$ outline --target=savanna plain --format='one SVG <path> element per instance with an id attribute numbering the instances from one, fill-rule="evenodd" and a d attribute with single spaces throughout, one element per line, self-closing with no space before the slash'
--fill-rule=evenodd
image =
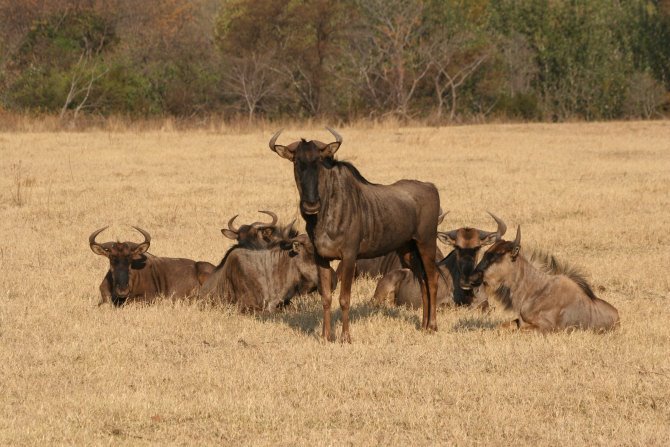
<path id="1" fill-rule="evenodd" d="M 488 315 L 463 308 L 439 311 L 437 334 L 420 332 L 420 311 L 370 304 L 376 281 L 367 278 L 354 283 L 352 298 L 352 345 L 321 342 L 321 306 L 318 294 L 304 295 L 278 314 L 239 314 L 234 307 L 165 300 L 150 305 L 98 306 L 99 286 L 109 262 L 89 250 L 87 238 L 93 230 L 111 224 L 98 240 L 142 240 L 128 225 L 137 225 L 152 233 L 151 254 L 218 262 L 232 242 L 219 233 L 232 215 L 245 223 L 266 218 L 256 210 L 274 210 L 284 223 L 296 218 L 303 229 L 291 165 L 269 150 L 267 143 L 275 129 L 264 125 L 244 132 L 227 127 L 182 131 L 170 127 L 149 131 L 123 129 L 76 132 L 21 131 L 0 133 L 0 445 L 374 445 L 669 445 L 670 430 L 670 122 L 654 122 L 488 125 L 438 128 L 374 125 L 337 128 L 345 139 L 337 157 L 352 161 L 371 182 L 388 183 L 404 177 L 434 182 L 440 193 L 442 209 L 451 211 L 439 229 L 448 230 L 467 225 L 494 231 L 487 209 L 506 220 L 510 240 L 517 225 L 522 225 L 522 247 L 541 247 L 586 272 L 597 294 L 620 309 L 621 328 L 603 335 L 580 331 L 544 335 L 498 331 L 495 325 L 513 318 L 496 303 Z M 330 141 L 331 135 L 320 126 L 288 127 L 279 139 L 284 145 L 300 137 Z M 334 298 L 334 321 L 340 319 Z"/>

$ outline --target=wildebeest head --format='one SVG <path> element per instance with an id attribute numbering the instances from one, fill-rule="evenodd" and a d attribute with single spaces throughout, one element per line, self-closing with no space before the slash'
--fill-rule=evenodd
<path id="1" fill-rule="evenodd" d="M 268 247 L 281 239 L 281 233 L 277 225 L 278 218 L 276 214 L 270 211 L 259 211 L 259 213 L 266 214 L 272 218 L 270 223 L 257 221 L 248 225 L 242 225 L 238 228 L 234 227 L 234 222 L 238 215 L 233 216 L 229 221 L 227 229 L 221 229 L 222 234 L 230 239 L 236 240 L 239 246 L 244 248 L 259 249 Z"/>
<path id="2" fill-rule="evenodd" d="M 496 284 L 500 284 L 504 278 L 510 276 L 511 270 L 520 250 L 520 242 L 521 238 L 520 227 L 518 225 L 515 240 L 513 241 L 497 240 L 485 253 L 473 272 L 464 280 L 469 287 L 477 287 L 486 282 L 491 282 Z"/>
<path id="3" fill-rule="evenodd" d="M 314 248 L 307 234 L 300 234 L 294 237 L 288 238 L 282 243 L 281 248 L 289 251 L 289 256 L 293 259 L 301 278 L 301 283 L 306 284 L 318 284 L 318 273 L 314 259 Z"/>
<path id="4" fill-rule="evenodd" d="M 504 222 L 493 214 L 489 212 L 490 216 L 497 222 L 497 230 L 490 232 L 468 227 L 461 228 L 447 232 L 438 232 L 438 236 L 439 240 L 446 244 L 453 245 L 456 257 L 456 264 L 460 274 L 460 287 L 465 290 L 469 290 L 470 286 L 466 280 L 475 270 L 477 254 L 482 246 L 489 245 L 499 241 L 506 232 L 506 226 Z"/>
<path id="5" fill-rule="evenodd" d="M 151 237 L 147 232 L 138 227 L 133 227 L 143 235 L 145 240 L 141 243 L 127 242 L 113 242 L 97 243 L 95 240 L 98 234 L 109 227 L 104 227 L 92 233 L 89 238 L 89 243 L 93 252 L 99 255 L 107 257 L 110 263 L 110 271 L 112 280 L 111 291 L 115 299 L 125 300 L 128 296 L 130 292 L 130 268 L 142 268 L 146 259 L 143 254 L 149 249 Z"/>
<path id="6" fill-rule="evenodd" d="M 321 205 L 318 188 L 320 171 L 323 167 L 323 161 L 331 159 L 342 143 L 342 137 L 334 130 L 328 127 L 326 128 L 334 135 L 336 141 L 328 144 L 315 140 L 308 141 L 302 139 L 287 146 L 276 144 L 276 141 L 282 130 L 277 131 L 270 140 L 269 145 L 272 150 L 282 157 L 292 162 L 294 166 L 295 181 L 300 195 L 300 207 L 302 212 L 307 215 L 314 215 L 320 211 Z"/>

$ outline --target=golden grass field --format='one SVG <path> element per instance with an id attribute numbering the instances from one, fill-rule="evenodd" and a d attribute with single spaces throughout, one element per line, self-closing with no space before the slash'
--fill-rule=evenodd
<path id="1" fill-rule="evenodd" d="M 231 242 L 219 232 L 231 216 L 240 212 L 239 223 L 258 219 L 257 210 L 274 209 L 284 223 L 300 215 L 291 165 L 266 147 L 274 127 L 242 133 L 227 129 L 177 131 L 169 127 L 161 131 L 0 132 L 0 445 L 438 445 L 666 445 L 670 444 L 670 125 L 669 121 L 580 124 L 489 125 L 439 128 L 365 127 L 338 129 L 345 139 L 338 157 L 352 161 L 372 182 L 387 183 L 404 177 L 433 181 L 440 191 L 442 208 L 451 212 L 440 228 L 446 230 L 466 225 L 495 229 L 486 209 L 505 219 L 512 239 L 517 224 L 523 225 L 522 245 L 541 247 L 584 269 L 598 294 L 620 309 L 621 328 L 605 335 L 579 332 L 546 335 L 500 332 L 494 326 L 513 317 L 498 308 L 486 316 L 466 309 L 440 311 L 437 334 L 419 332 L 420 311 L 371 306 L 374 280 L 355 281 L 352 300 L 352 345 L 321 342 L 321 303 L 317 294 L 300 298 L 287 311 L 271 316 L 238 314 L 235 309 L 165 301 L 150 306 L 98 307 L 98 288 L 109 263 L 89 250 L 87 236 L 101 226 L 112 225 L 98 240 L 142 240 L 128 225 L 138 225 L 152 233 L 152 254 L 218 262 Z M 322 127 L 288 128 L 279 141 L 287 143 L 298 137 L 329 139 Z"/>

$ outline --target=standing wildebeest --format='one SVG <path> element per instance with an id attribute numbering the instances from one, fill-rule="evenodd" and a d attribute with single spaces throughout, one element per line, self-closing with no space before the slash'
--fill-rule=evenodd
<path id="1" fill-rule="evenodd" d="M 596 297 L 586 280 L 575 270 L 559 264 L 553 256 L 537 255 L 527 258 L 520 254 L 520 227 L 518 227 L 516 237 L 513 242 L 501 240 L 493 244 L 486 252 L 467 282 L 474 287 L 483 285 L 487 294 L 495 296 L 508 310 L 512 310 L 519 316 L 514 320 L 502 326 L 507 327 L 545 332 L 572 328 L 591 329 L 599 331 L 612 329 L 618 325 L 619 320 L 618 311 L 607 302 Z M 539 270 L 536 265 L 544 265 Z"/>
<path id="2" fill-rule="evenodd" d="M 334 160 L 334 155 L 342 143 L 341 135 L 329 128 L 337 141 L 327 144 L 315 140 L 309 141 L 302 139 L 287 146 L 275 144 L 281 131 L 275 133 L 269 143 L 270 149 L 293 163 L 295 180 L 300 197 L 300 211 L 306 222 L 308 234 L 315 248 L 315 259 L 318 267 L 324 316 L 322 336 L 329 341 L 331 334 L 331 292 L 326 285 L 331 283 L 330 260 L 341 259 L 342 268 L 340 303 L 342 314 L 342 341 L 350 341 L 349 318 L 351 288 L 356 258 L 372 258 L 396 250 L 405 264 L 409 265 L 411 252 L 418 254 L 416 263 L 423 267 L 420 272 L 423 309 L 422 329 L 437 330 L 436 315 L 436 294 L 437 272 L 435 260 L 437 228 L 436 224 L 440 210 L 439 195 L 435 185 L 414 180 L 401 180 L 391 185 L 379 185 L 368 182 L 351 163 Z"/>
<path id="3" fill-rule="evenodd" d="M 248 249 L 241 247 L 232 247 L 226 254 L 223 261 L 210 276 L 200 289 L 200 296 L 219 301 L 237 303 L 241 310 L 263 310 L 274 311 L 280 306 L 288 303 L 293 296 L 315 291 L 318 283 L 318 274 L 314 258 L 313 247 L 306 234 L 295 235 L 295 230 L 290 226 L 284 229 L 284 240 L 268 249 Z"/>
<path id="4" fill-rule="evenodd" d="M 447 244 L 453 246 L 452 252 L 438 263 L 441 280 L 438 280 L 437 299 L 438 305 L 474 305 L 484 310 L 488 307 L 488 303 L 483 296 L 476 296 L 472 288 L 463 285 L 463 279 L 474 271 L 476 258 L 478 252 L 482 246 L 491 244 L 502 237 L 506 231 L 506 226 L 504 222 L 493 214 L 489 213 L 497 223 L 497 230 L 490 232 L 468 227 L 461 228 L 447 232 L 438 232 L 438 239 Z M 395 304 L 418 307 L 419 303 L 417 298 L 419 287 L 417 280 L 408 269 L 396 269 L 386 274 L 378 283 L 373 300 L 378 304 L 385 300 L 389 295 L 393 294 Z"/>
<path id="5" fill-rule="evenodd" d="M 266 248 L 275 243 L 281 239 L 281 233 L 282 229 L 276 225 L 278 220 L 277 215 L 270 211 L 259 211 L 259 213 L 263 213 L 268 215 L 272 218 L 272 222 L 268 223 L 259 221 L 248 225 L 242 225 L 237 229 L 233 224 L 238 215 L 233 216 L 228 222 L 228 229 L 221 229 L 222 234 L 228 238 L 237 241 L 237 245 L 244 248 L 257 249 Z"/>
<path id="6" fill-rule="evenodd" d="M 191 296 L 215 268 L 209 262 L 195 261 L 189 259 L 157 257 L 146 252 L 150 245 L 151 236 L 139 227 L 133 227 L 143 235 L 145 239 L 143 243 L 125 242 L 113 242 L 97 243 L 94 238 L 108 227 L 104 227 L 90 234 L 89 243 L 93 252 L 109 259 L 110 267 L 100 286 L 101 298 L 99 305 L 110 301 L 116 306 L 121 306 L 128 300 L 151 300 L 159 295 L 181 297 Z"/>

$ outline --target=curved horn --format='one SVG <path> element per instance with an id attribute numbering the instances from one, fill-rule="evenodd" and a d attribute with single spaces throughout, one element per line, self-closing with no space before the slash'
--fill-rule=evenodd
<path id="1" fill-rule="evenodd" d="M 492 213 L 488 211 L 487 212 L 496 222 L 498 226 L 496 233 L 497 233 L 497 239 L 500 240 L 505 233 L 507 229 L 507 227 L 504 221 L 496 216 Z"/>
<path id="2" fill-rule="evenodd" d="M 239 216 L 239 214 L 234 216 L 228 221 L 228 228 L 232 231 L 236 233 L 240 232 L 239 231 L 239 228 L 235 228 L 233 224 L 234 220 Z"/>
<path id="3" fill-rule="evenodd" d="M 270 211 L 260 211 L 260 210 L 257 212 L 262 213 L 268 215 L 272 218 L 272 222 L 270 223 L 266 223 L 258 221 L 251 224 L 250 226 L 257 226 L 261 225 L 265 227 L 275 226 L 278 220 L 278 218 L 276 214 Z"/>
<path id="4" fill-rule="evenodd" d="M 438 217 L 437 222 L 438 226 L 442 223 L 447 214 L 449 214 L 449 211 L 445 211 L 447 212 L 442 212 Z"/>
<path id="5" fill-rule="evenodd" d="M 341 144 L 343 140 L 340 134 L 335 131 L 335 130 L 331 128 L 326 126 L 325 128 L 336 138 L 336 142 L 340 143 Z"/>
<path id="6" fill-rule="evenodd" d="M 517 228 L 516 236 L 514 241 L 513 243 L 515 248 L 520 246 L 521 235 L 520 226 L 520 224 Z"/>
<path id="7" fill-rule="evenodd" d="M 110 226 L 106 226 L 104 227 L 99 229 L 93 232 L 89 237 L 89 243 L 91 246 L 96 245 L 101 245 L 95 241 L 96 238 L 98 234 L 107 229 Z"/>
<path id="8" fill-rule="evenodd" d="M 132 226 L 132 227 L 143 235 L 145 239 L 145 241 L 140 244 L 143 244 L 145 243 L 150 245 L 151 237 L 148 232 L 138 227 L 134 226 Z"/>
<path id="9" fill-rule="evenodd" d="M 293 219 L 290 224 L 285 227 L 282 231 L 282 239 L 286 240 L 290 239 L 298 234 L 298 231 L 294 228 L 295 222 L 296 224 L 296 219 Z"/>
<path id="10" fill-rule="evenodd" d="M 275 145 L 276 141 L 283 130 L 283 128 L 281 129 L 279 129 L 271 138 L 269 142 L 269 146 L 271 150 L 275 151 Z"/>

